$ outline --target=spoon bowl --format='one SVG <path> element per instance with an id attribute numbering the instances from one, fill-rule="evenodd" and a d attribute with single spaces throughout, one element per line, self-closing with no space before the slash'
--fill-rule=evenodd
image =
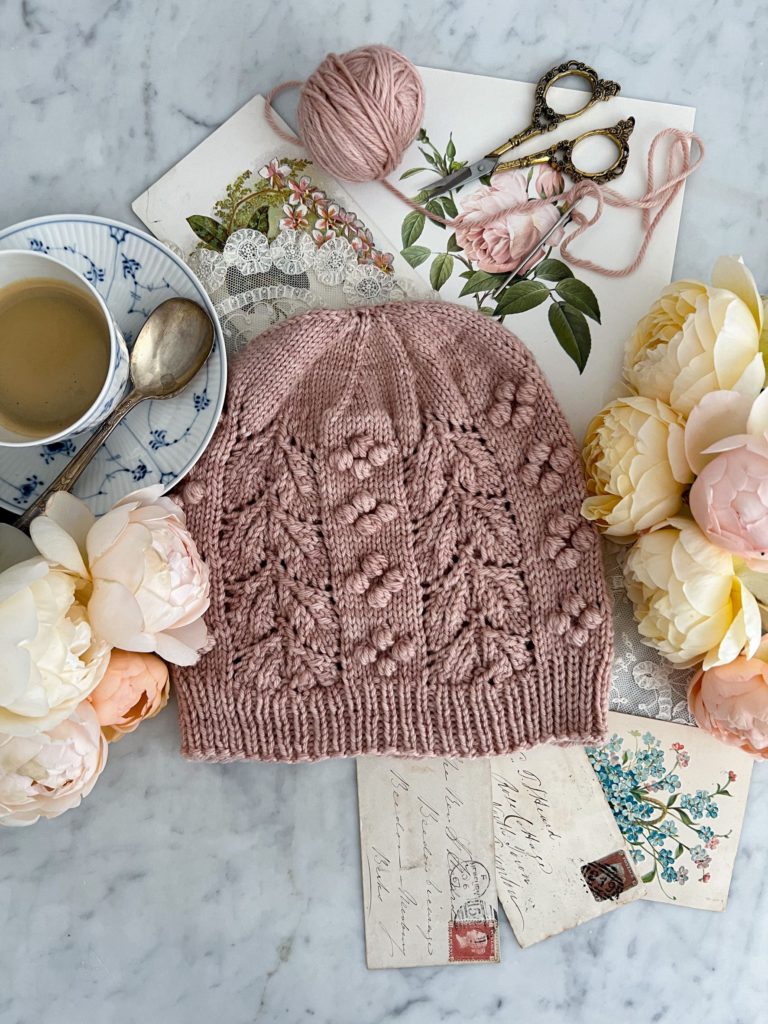
<path id="1" fill-rule="evenodd" d="M 130 371 L 134 389 L 144 398 L 161 399 L 173 396 L 188 385 L 206 361 L 212 349 L 214 340 L 214 328 L 208 313 L 195 302 L 182 298 L 172 298 L 160 305 L 149 317 L 138 334 L 131 355 Z"/>

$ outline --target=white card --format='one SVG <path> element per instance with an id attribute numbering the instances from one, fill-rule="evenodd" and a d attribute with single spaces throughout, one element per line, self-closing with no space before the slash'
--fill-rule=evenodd
<path id="1" fill-rule="evenodd" d="M 736 747 L 726 745 L 699 728 L 611 712 L 608 718 L 608 742 L 586 750 L 607 795 L 646 888 L 646 899 L 688 907 L 722 912 L 726 905 L 749 789 L 753 758 Z"/>
<path id="2" fill-rule="evenodd" d="M 631 857 L 583 748 L 545 745 L 523 752 L 491 759 L 497 883 L 501 902 L 519 945 L 526 947 L 599 916 L 642 896 L 645 890 L 632 866 Z"/>
<path id="3" fill-rule="evenodd" d="M 221 198 L 227 185 L 246 169 L 254 170 L 274 157 L 308 157 L 307 153 L 299 144 L 287 143 L 274 133 L 264 117 L 264 96 L 256 95 L 132 203 L 132 210 L 156 237 L 176 245 L 186 254 L 196 248 L 199 240 L 187 223 L 187 217 L 198 214 L 209 216 L 216 201 Z M 385 237 L 384 231 L 355 202 L 342 184 L 313 165 L 310 172 L 313 183 L 321 188 L 337 202 L 358 214 L 377 240 Z M 424 297 L 429 291 L 417 274 L 402 258 L 395 246 L 393 266 L 398 278 L 410 281 L 415 297 Z M 289 129 L 278 116 L 278 123 Z"/>
<path id="4" fill-rule="evenodd" d="M 471 760 L 440 758 L 411 759 L 368 757 L 357 759 L 357 767 L 367 964 L 369 968 L 426 966 L 453 963 L 495 963 L 499 961 L 497 904 L 491 800 L 490 763 L 488 759 Z"/>
<path id="5" fill-rule="evenodd" d="M 591 287 L 600 302 L 601 324 L 590 322 L 592 350 L 581 378 L 576 367 L 554 339 L 547 317 L 549 303 L 505 318 L 504 324 L 530 348 L 546 375 L 578 439 L 582 438 L 588 422 L 616 392 L 625 343 L 634 326 L 671 278 L 683 198 L 680 193 L 659 224 L 643 264 L 630 277 L 614 279 L 574 267 L 575 275 Z M 426 99 L 423 125 L 433 143 L 443 153 L 451 134 L 458 160 L 475 161 L 530 122 L 535 87 L 527 83 L 421 67 Z M 637 123 L 630 140 L 630 158 L 624 174 L 610 185 L 625 196 L 637 197 L 646 190 L 646 156 L 653 137 L 667 126 L 690 131 L 694 123 L 695 108 L 636 99 L 620 94 L 559 126 L 555 131 L 533 139 L 509 155 L 515 157 L 542 149 L 561 139 L 571 139 L 591 129 L 614 125 L 617 121 L 634 115 Z M 609 267 L 621 268 L 634 258 L 642 237 L 641 216 L 638 210 L 606 209 L 600 222 L 574 243 L 574 253 Z M 388 247 L 396 251 L 402 248 L 401 227 L 408 212 L 403 203 L 377 183 L 347 184 L 354 203 L 387 229 Z M 411 168 L 426 166 L 417 141 L 407 149 L 390 181 L 411 196 L 438 176 L 435 171 L 426 171 L 401 182 L 400 175 Z M 465 267 L 451 255 L 452 275 L 440 292 L 440 297 L 476 308 L 472 295 L 457 299 L 464 281 L 458 274 Z M 448 232 L 429 222 L 415 244 L 444 253 Z M 574 93 L 557 88 L 550 93 L 555 104 Z M 427 259 L 417 270 L 428 281 L 433 260 Z M 456 195 L 458 205 L 477 188 L 476 182 Z M 666 151 L 661 151 L 656 177 L 662 173 Z M 594 203 L 584 203 L 585 213 L 591 213 Z M 610 65 L 598 69 L 610 78 Z"/>

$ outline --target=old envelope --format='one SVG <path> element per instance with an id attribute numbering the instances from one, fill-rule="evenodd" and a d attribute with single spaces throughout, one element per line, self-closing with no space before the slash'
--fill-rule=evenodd
<path id="1" fill-rule="evenodd" d="M 496 856 L 496 872 L 500 899 L 519 945 L 526 947 L 601 915 L 643 895 L 644 889 L 583 747 L 563 748 L 547 745 L 491 760 Z"/>
<path id="2" fill-rule="evenodd" d="M 454 963 L 499 962 L 497 909 L 489 761 L 439 758 L 413 759 L 371 757 L 358 759 L 357 766 L 367 963 L 369 968 L 427 966 Z"/>

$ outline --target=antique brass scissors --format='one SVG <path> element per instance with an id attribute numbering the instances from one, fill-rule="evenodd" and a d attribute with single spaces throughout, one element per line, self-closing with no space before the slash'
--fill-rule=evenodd
<path id="1" fill-rule="evenodd" d="M 480 160 L 460 168 L 442 178 L 421 192 L 420 199 L 428 200 L 466 183 L 493 174 L 547 163 L 575 181 L 590 179 L 600 184 L 614 179 L 623 173 L 629 156 L 628 140 L 634 128 L 635 119 L 631 117 L 607 128 L 588 131 L 574 139 L 562 141 L 531 155 L 501 162 L 501 157 L 528 140 L 551 131 L 563 122 L 575 118 L 591 107 L 618 94 L 620 87 L 618 83 L 601 79 L 595 70 L 579 61 L 571 60 L 548 71 L 539 81 L 536 87 L 534 106 L 530 124 Z M 617 152 L 613 163 L 599 171 L 582 171 L 573 164 L 573 150 L 585 139 L 596 136 L 605 137 L 613 143 Z M 561 79 L 574 75 L 584 79 L 589 85 L 588 99 L 580 108 L 570 113 L 564 113 L 554 110 L 547 101 L 548 90 Z"/>

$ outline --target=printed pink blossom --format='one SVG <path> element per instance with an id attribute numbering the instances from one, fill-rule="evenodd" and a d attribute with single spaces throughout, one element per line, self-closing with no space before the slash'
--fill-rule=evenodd
<path id="1" fill-rule="evenodd" d="M 510 212 L 511 208 L 519 207 L 527 201 L 527 176 L 521 172 L 508 172 L 494 177 L 489 185 L 476 190 L 463 202 L 461 212 L 454 222 L 457 242 L 471 261 L 481 270 L 492 273 L 499 273 L 514 270 L 542 237 L 558 221 L 559 213 L 556 204 Z M 543 248 L 534 252 L 523 270 L 543 256 Z M 557 244 L 564 234 L 559 229 L 550 239 L 551 244 Z"/>
<path id="2" fill-rule="evenodd" d="M 273 158 L 268 164 L 259 170 L 259 176 L 267 180 L 273 188 L 282 188 L 285 184 L 286 178 L 291 169 L 287 164 L 281 164 L 277 158 Z"/>
<path id="3" fill-rule="evenodd" d="M 553 197 L 562 193 L 564 188 L 564 179 L 562 173 L 558 170 L 547 165 L 542 165 L 539 169 L 535 184 L 535 189 L 538 195 L 545 198 Z"/>

